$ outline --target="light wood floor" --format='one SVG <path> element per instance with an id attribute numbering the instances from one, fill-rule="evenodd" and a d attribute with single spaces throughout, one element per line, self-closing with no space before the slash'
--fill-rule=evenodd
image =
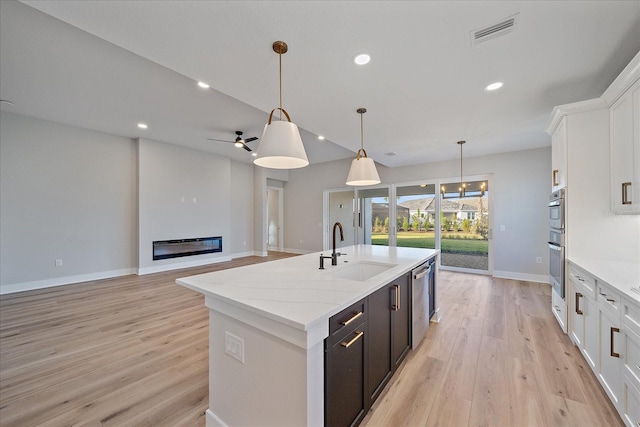
<path id="1" fill-rule="evenodd" d="M 270 260 L 290 255 L 271 253 L 268 258 L 249 257 L 205 267 L 143 276 L 132 276 L 9 295 L 0 297 L 0 426 L 205 426 L 204 411 L 208 406 L 208 317 L 202 296 L 173 283 L 179 277 Z M 551 315 L 549 286 L 441 271 L 439 283 L 443 321 L 432 325 L 424 342 L 411 353 L 363 423 L 367 426 L 465 426 L 469 425 L 520 426 L 623 426 L 622 422 L 579 353 L 562 332 Z"/>

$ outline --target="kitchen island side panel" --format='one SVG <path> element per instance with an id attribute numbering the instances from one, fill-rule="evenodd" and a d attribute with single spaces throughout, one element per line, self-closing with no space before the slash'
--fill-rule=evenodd
<path id="1" fill-rule="evenodd" d="M 210 309 L 209 336 L 209 409 L 207 413 L 207 426 L 305 426 L 324 426 L 324 394 L 323 342 L 306 349 L 264 332 L 254 327 L 214 310 Z M 243 340 L 244 364 L 225 353 L 225 335 L 226 331 Z"/>

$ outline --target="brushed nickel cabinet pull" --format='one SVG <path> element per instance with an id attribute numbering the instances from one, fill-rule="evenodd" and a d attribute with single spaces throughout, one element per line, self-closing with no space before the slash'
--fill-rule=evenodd
<path id="1" fill-rule="evenodd" d="M 553 182 L 553 186 L 558 186 L 559 184 L 558 180 L 558 176 L 559 170 L 555 169 L 557 170 L 553 170 L 552 177 Z"/>
<path id="2" fill-rule="evenodd" d="M 626 182 L 622 183 L 622 203 L 623 205 L 632 204 L 632 202 L 628 197 L 628 190 L 632 183 L 630 182 Z"/>
<path id="3" fill-rule="evenodd" d="M 576 293 L 575 296 L 575 310 L 576 314 L 581 315 L 583 315 L 583 311 L 579 308 L 579 304 L 580 302 L 579 298 L 583 297 L 583 294 L 579 293 Z"/>
<path id="4" fill-rule="evenodd" d="M 609 302 L 615 302 L 615 300 L 613 299 L 607 298 L 606 300 Z"/>
<path id="5" fill-rule="evenodd" d="M 400 310 L 400 298 L 399 285 L 392 285 L 394 286 L 395 296 L 395 303 L 392 307 L 393 311 L 397 311 Z"/>
<path id="6" fill-rule="evenodd" d="M 616 327 L 611 327 L 610 330 L 610 356 L 613 357 L 619 358 L 621 354 L 614 352 L 614 332 L 620 333 L 620 329 Z"/>
<path id="7" fill-rule="evenodd" d="M 354 313 L 356 314 L 348 320 L 346 321 L 341 322 L 341 324 L 345 326 L 349 324 L 358 318 L 362 315 L 363 315 L 363 312 L 359 311 L 361 312 Z"/>
<path id="8" fill-rule="evenodd" d="M 364 332 L 362 331 L 356 331 L 356 335 L 357 334 L 353 339 L 348 342 L 342 342 L 341 345 L 346 348 L 350 347 L 352 344 L 356 342 L 359 338 L 363 336 Z"/>

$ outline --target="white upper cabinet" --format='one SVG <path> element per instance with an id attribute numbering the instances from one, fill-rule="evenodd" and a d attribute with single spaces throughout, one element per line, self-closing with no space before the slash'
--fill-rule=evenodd
<path id="1" fill-rule="evenodd" d="M 640 214 L 640 52 L 612 84 L 602 96 L 610 104 L 610 162 L 611 210 L 618 214 Z"/>
<path id="2" fill-rule="evenodd" d="M 567 168 L 567 132 L 566 117 L 562 117 L 560 123 L 552 135 L 552 172 L 551 177 L 552 191 L 566 187 L 566 180 L 567 176 L 566 172 Z"/>

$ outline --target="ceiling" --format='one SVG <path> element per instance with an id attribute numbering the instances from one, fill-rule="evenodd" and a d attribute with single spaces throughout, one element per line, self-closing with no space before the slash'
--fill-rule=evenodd
<path id="1" fill-rule="evenodd" d="M 640 1 L 461 1 L 451 2 L 385 1 L 26 1 L 0 3 L 0 98 L 12 101 L 15 105 L 0 104 L 3 110 L 133 138 L 140 137 L 201 149 L 246 162 L 253 160 L 247 152 L 230 144 L 206 141 L 210 138 L 234 140 L 236 130 L 244 130 L 246 136 L 260 136 L 270 110 L 278 106 L 278 57 L 270 47 L 275 40 L 285 40 L 290 50 L 282 57 L 284 106 L 300 129 L 311 164 L 354 156 L 360 144 L 360 118 L 355 109 L 365 106 L 364 137 L 366 152 L 379 163 L 391 167 L 459 158 L 458 140 L 465 139 L 465 157 L 550 146 L 550 137 L 543 132 L 553 106 L 598 97 L 640 49 Z M 514 31 L 473 45 L 471 33 L 515 15 Z M 372 61 L 363 67 L 353 64 L 355 54 L 370 53 Z M 494 81 L 505 82 L 502 89 L 488 93 L 483 87 Z M 209 91 L 196 87 L 197 80 L 211 84 Z M 137 122 L 147 122 L 149 129 L 137 129 Z"/>

